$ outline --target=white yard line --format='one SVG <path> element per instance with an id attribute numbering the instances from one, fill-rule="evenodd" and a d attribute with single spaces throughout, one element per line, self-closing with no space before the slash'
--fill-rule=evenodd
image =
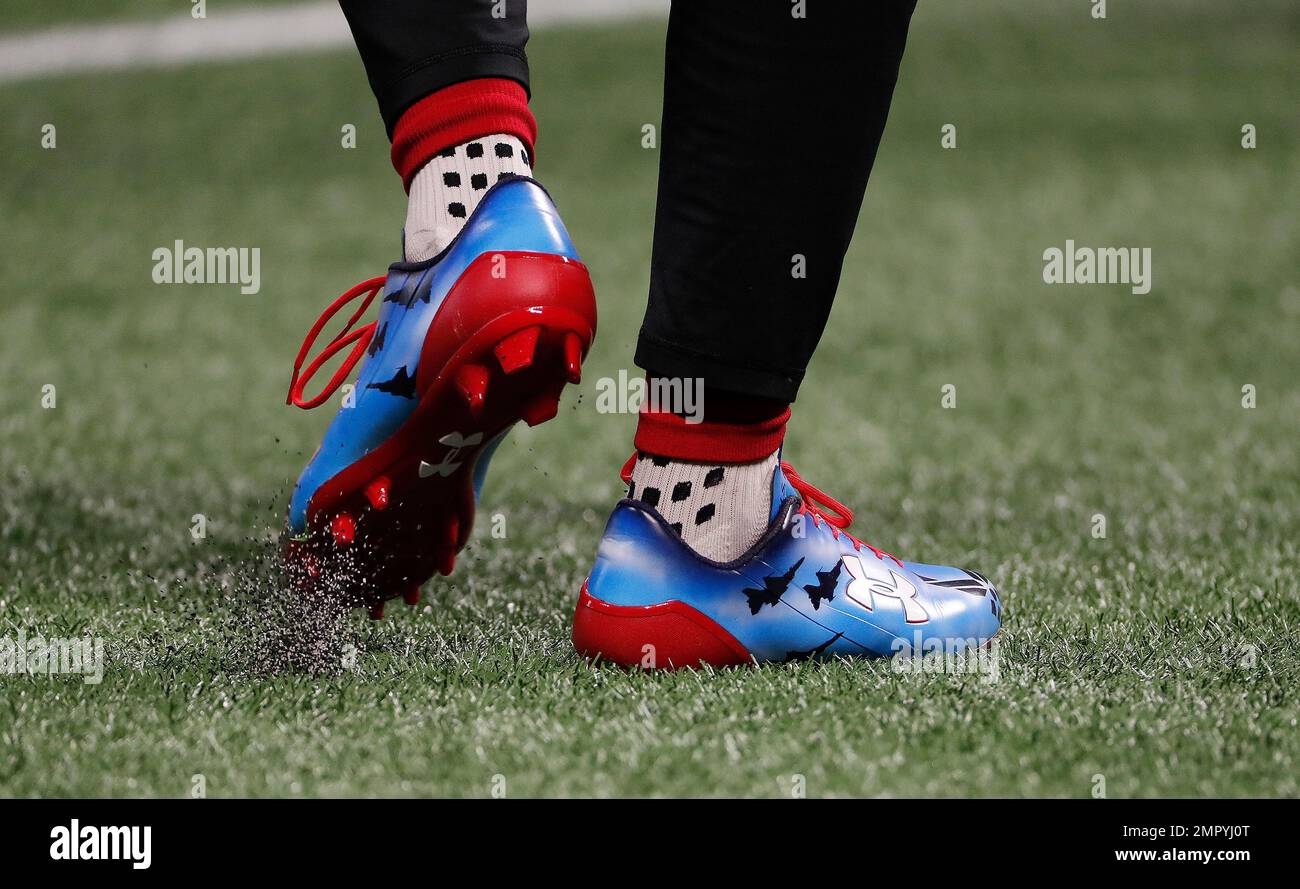
<path id="1" fill-rule="evenodd" d="M 67 26 L 0 37 L 0 83 L 69 73 L 186 65 L 201 62 L 306 52 L 352 46 L 352 37 L 336 2 L 330 0 L 283 6 L 226 8 L 210 3 L 205 19 L 193 19 L 187 12 L 154 21 Z M 669 0 L 532 0 L 529 12 L 529 28 L 561 23 L 599 21 L 666 15 Z"/>

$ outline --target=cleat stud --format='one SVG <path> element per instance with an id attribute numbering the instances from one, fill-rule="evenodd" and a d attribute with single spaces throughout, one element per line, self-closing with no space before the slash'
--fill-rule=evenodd
<path id="1" fill-rule="evenodd" d="M 404 603 L 410 606 L 418 605 L 421 595 L 419 586 L 413 586 L 405 591 L 402 596 Z"/>
<path id="2" fill-rule="evenodd" d="M 489 377 L 488 369 L 482 365 L 468 364 L 462 366 L 456 373 L 455 381 L 458 389 L 465 400 L 472 414 L 476 416 L 480 413 L 485 403 Z"/>
<path id="3" fill-rule="evenodd" d="M 569 383 L 576 384 L 580 383 L 581 378 L 582 345 L 581 338 L 575 333 L 571 331 L 565 334 L 563 345 L 564 360 L 567 379 Z"/>
<path id="4" fill-rule="evenodd" d="M 451 515 L 445 527 L 444 539 L 448 549 L 454 555 L 458 548 L 459 542 L 459 521 L 457 515 Z"/>
<path id="5" fill-rule="evenodd" d="M 535 398 L 526 405 L 521 412 L 521 417 L 530 427 L 534 427 L 555 417 L 558 411 L 559 401 L 557 396 L 547 393 L 543 393 Z"/>
<path id="6" fill-rule="evenodd" d="M 349 513 L 341 512 L 334 517 L 331 524 L 331 531 L 336 544 L 342 546 L 350 545 L 355 540 L 355 521 Z"/>
<path id="7" fill-rule="evenodd" d="M 499 342 L 494 349 L 496 357 L 505 373 L 512 374 L 531 365 L 541 330 L 541 326 L 533 326 L 517 331 Z"/>
<path id="8" fill-rule="evenodd" d="M 389 495 L 391 483 L 387 477 L 381 476 L 370 483 L 366 488 L 364 493 L 371 506 L 376 510 L 382 510 L 387 508 L 389 504 Z"/>
<path id="9" fill-rule="evenodd" d="M 383 602 L 378 602 L 368 606 L 368 616 L 373 620 L 378 620 L 384 617 L 385 606 Z"/>
<path id="10" fill-rule="evenodd" d="M 445 550 L 437 556 L 436 569 L 439 574 L 445 577 L 451 575 L 454 569 L 455 561 L 455 554 L 454 550 Z"/>

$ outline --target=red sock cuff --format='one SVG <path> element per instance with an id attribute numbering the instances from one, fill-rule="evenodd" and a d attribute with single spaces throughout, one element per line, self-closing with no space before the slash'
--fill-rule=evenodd
<path id="1" fill-rule="evenodd" d="M 526 145 L 531 160 L 535 160 L 534 145 L 537 133 L 536 121 L 528 107 L 526 91 L 517 81 L 501 78 L 481 78 L 457 83 L 428 95 L 408 108 L 394 126 L 391 154 L 392 162 L 408 192 L 412 178 L 430 159 L 443 150 L 479 137 L 496 134 L 513 135 Z"/>
<path id="2" fill-rule="evenodd" d="M 637 450 L 663 457 L 700 462 L 739 463 L 753 462 L 766 458 L 781 446 L 790 412 L 788 407 L 776 417 L 749 424 L 710 422 L 690 423 L 683 417 L 674 413 L 644 411 L 640 413 L 634 443 Z"/>

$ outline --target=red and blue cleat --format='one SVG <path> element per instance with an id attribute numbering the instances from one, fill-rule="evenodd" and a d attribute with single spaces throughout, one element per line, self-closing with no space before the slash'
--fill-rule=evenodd
<path id="1" fill-rule="evenodd" d="M 1001 625 L 1002 604 L 995 586 L 975 571 L 905 562 L 845 532 L 853 517 L 849 510 L 802 480 L 786 462 L 774 472 L 770 526 L 758 543 L 732 563 L 715 563 L 693 552 L 655 510 L 637 500 L 620 500 L 609 521 L 593 568 L 579 595 L 572 640 L 579 654 L 627 666 L 670 668 L 748 664 L 849 656 L 889 657 L 893 655 L 976 650 L 988 644 Z"/>
<path id="2" fill-rule="evenodd" d="M 492 186 L 452 244 L 430 261 L 392 264 L 386 277 L 368 280 L 339 297 L 312 327 L 295 361 L 288 402 L 306 409 L 325 403 L 364 357 L 356 382 L 299 479 L 290 505 L 284 547 L 286 566 L 295 585 L 324 591 L 348 605 L 364 605 L 378 618 L 386 600 L 399 597 L 414 605 L 421 585 L 435 572 L 451 574 L 457 553 L 468 540 L 491 454 L 517 420 L 534 426 L 555 416 L 563 386 L 579 381 L 582 362 L 596 333 L 596 306 L 591 282 L 547 193 L 532 179 L 514 176 Z M 363 300 L 341 332 L 304 368 L 311 346 L 331 316 L 355 299 Z M 322 392 L 305 397 L 304 385 L 332 356 L 348 352 Z M 353 329 L 373 299 L 383 294 L 378 320 Z"/>

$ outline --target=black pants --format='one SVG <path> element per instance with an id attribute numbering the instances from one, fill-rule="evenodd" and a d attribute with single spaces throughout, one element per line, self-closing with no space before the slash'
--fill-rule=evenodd
<path id="1" fill-rule="evenodd" d="M 792 402 L 824 328 L 887 116 L 915 0 L 872 0 L 868 2 L 679 0 L 673 4 L 668 27 L 658 196 L 648 305 L 636 353 L 637 364 L 656 375 L 704 379 L 708 389 Z M 506 77 L 528 86 L 526 2 L 516 0 L 341 0 L 389 132 L 406 107 L 436 89 L 474 77 Z"/>

